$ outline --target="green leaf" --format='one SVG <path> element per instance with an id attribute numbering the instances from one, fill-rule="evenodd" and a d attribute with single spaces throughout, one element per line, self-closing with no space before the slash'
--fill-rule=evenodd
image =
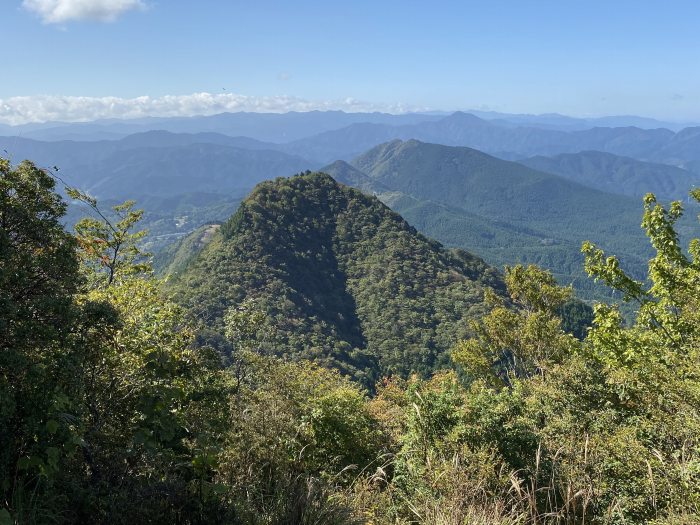
<path id="1" fill-rule="evenodd" d="M 0 509 L 0 525 L 12 525 L 14 522 L 11 515 L 7 509 Z"/>
<path id="2" fill-rule="evenodd" d="M 51 434 L 55 434 L 57 431 L 59 427 L 59 423 L 55 420 L 52 419 L 47 421 L 46 425 L 47 431 Z"/>
<path id="3" fill-rule="evenodd" d="M 47 463 L 53 468 L 57 468 L 60 456 L 60 450 L 55 447 L 50 447 L 46 449 Z"/>
<path id="4" fill-rule="evenodd" d="M 17 466 L 18 470 L 28 470 L 36 466 L 41 467 L 43 466 L 43 462 L 41 458 L 37 456 L 26 456 L 18 459 Z"/>

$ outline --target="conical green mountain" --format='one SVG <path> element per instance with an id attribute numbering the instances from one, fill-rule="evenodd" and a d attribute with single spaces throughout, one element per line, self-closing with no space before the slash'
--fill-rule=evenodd
<path id="1" fill-rule="evenodd" d="M 237 213 L 216 232 L 175 281 L 182 300 L 194 314 L 219 331 L 224 330 L 226 312 L 241 305 L 264 312 L 267 324 L 258 331 L 262 350 L 297 358 L 308 358 L 327 366 L 332 366 L 370 385 L 380 374 L 426 374 L 445 363 L 450 346 L 467 333 L 469 320 L 484 312 L 484 290 L 489 287 L 503 293 L 501 274 L 478 258 L 463 251 L 450 251 L 423 236 L 377 199 L 339 183 L 324 173 L 309 173 L 262 183 L 245 199 Z"/>
<path id="2" fill-rule="evenodd" d="M 590 240 L 619 255 L 636 276 L 643 275 L 650 254 L 645 236 L 639 227 L 640 215 L 639 198 L 603 192 L 560 176 L 497 158 L 471 148 L 425 143 L 414 140 L 397 140 L 377 146 L 353 160 L 348 166 L 337 163 L 322 169 L 339 180 L 373 193 L 423 233 L 451 247 L 458 247 L 477 253 L 496 266 L 519 263 L 537 264 L 553 272 L 562 284 L 573 284 L 579 294 L 588 299 L 609 299 L 609 291 L 597 286 L 585 275 L 580 247 L 583 241 Z"/>
<path id="3" fill-rule="evenodd" d="M 583 231 L 601 242 L 612 236 L 616 238 L 621 225 L 643 242 L 643 235 L 639 230 L 639 200 L 607 193 L 577 184 L 563 177 L 525 167 L 517 163 L 502 160 L 470 148 L 445 146 L 410 140 L 405 142 L 395 141 L 374 148 L 352 162 L 353 166 L 376 181 L 411 196 L 467 210 L 485 217 L 527 226 L 565 237 L 571 236 L 572 231 Z"/>

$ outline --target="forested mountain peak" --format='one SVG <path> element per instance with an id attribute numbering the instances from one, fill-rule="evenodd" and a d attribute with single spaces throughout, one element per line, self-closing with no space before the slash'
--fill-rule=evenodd
<path id="1" fill-rule="evenodd" d="M 448 155 L 453 159 L 457 157 L 467 157 L 473 159 L 481 159 L 485 162 L 491 160 L 495 163 L 502 163 L 507 162 L 472 148 L 466 147 L 458 147 L 420 141 L 415 139 L 403 140 L 396 139 L 377 146 L 353 160 L 352 164 L 367 173 L 373 173 L 382 162 L 410 155 L 435 155 L 435 158 L 425 160 L 435 160 L 438 156 L 442 158 Z"/>
<path id="2" fill-rule="evenodd" d="M 412 140 L 395 140 L 380 145 L 355 158 L 350 164 L 377 183 L 388 187 L 390 191 L 380 192 L 380 198 L 403 216 L 420 231 L 450 246 L 459 246 L 479 254 L 492 264 L 501 265 L 517 262 L 541 264 L 554 272 L 561 283 L 571 283 L 590 300 L 597 292 L 582 271 L 581 243 L 591 239 L 605 246 L 615 247 L 637 275 L 642 273 L 648 256 L 644 235 L 638 228 L 639 218 L 637 200 L 629 196 L 603 192 L 562 176 L 501 159 L 468 147 L 437 144 Z M 337 172 L 329 165 L 328 169 L 334 176 Z"/>
<path id="3" fill-rule="evenodd" d="M 423 236 L 379 200 L 337 182 L 326 173 L 306 173 L 259 184 L 189 266 L 176 283 L 182 301 L 198 316 L 223 331 L 227 313 L 241 305 L 265 313 L 266 326 L 260 330 L 262 350 L 299 358 L 308 358 L 338 368 L 370 385 L 381 374 L 426 373 L 446 363 L 448 349 L 468 332 L 468 321 L 484 311 L 484 291 L 488 286 L 503 292 L 502 276 L 480 259 L 463 251 L 450 251 Z"/>
<path id="4" fill-rule="evenodd" d="M 515 162 L 503 160 L 471 148 L 428 143 L 415 140 L 400 141 L 396 140 L 378 146 L 353 160 L 352 165 L 375 180 L 383 183 L 398 191 L 499 218 L 522 221 L 544 220 L 545 225 L 552 227 L 550 219 L 569 215 L 568 210 L 575 208 L 585 211 L 597 202 L 612 201 L 619 210 L 635 212 L 637 204 L 631 199 L 615 196 L 583 186 L 558 175 L 536 170 Z"/>

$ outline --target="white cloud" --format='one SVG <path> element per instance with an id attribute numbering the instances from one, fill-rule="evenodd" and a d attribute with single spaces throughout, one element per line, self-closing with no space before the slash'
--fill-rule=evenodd
<path id="1" fill-rule="evenodd" d="M 47 24 L 59 24 L 72 21 L 83 20 L 94 20 L 104 22 L 111 22 L 127 11 L 145 9 L 146 5 L 143 0 L 23 0 L 22 4 L 24 8 L 35 13 Z"/>
<path id="2" fill-rule="evenodd" d="M 12 97 L 0 100 L 0 122 L 16 125 L 32 122 L 62 121 L 67 122 L 88 121 L 106 118 L 130 119 L 149 116 L 162 117 L 209 115 L 225 112 L 236 112 L 240 111 L 281 113 L 291 111 L 332 110 L 341 110 L 349 112 L 367 112 L 380 111 L 392 113 L 403 113 L 409 111 L 421 111 L 427 108 L 408 107 L 401 104 L 387 105 L 369 103 L 350 98 L 334 101 L 312 101 L 290 96 L 256 97 L 230 93 L 214 94 L 204 92 L 187 95 L 168 95 L 161 97 L 144 96 L 133 98 L 61 96 L 49 95 Z"/>

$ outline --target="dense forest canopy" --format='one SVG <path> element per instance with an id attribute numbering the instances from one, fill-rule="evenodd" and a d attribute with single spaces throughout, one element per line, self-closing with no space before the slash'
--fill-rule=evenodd
<path id="1" fill-rule="evenodd" d="M 611 189 L 595 178 L 595 170 L 587 166 L 575 176 L 563 170 L 557 171 L 555 161 L 543 165 L 550 169 L 540 170 L 536 163 L 532 168 L 519 163 L 503 160 L 474 149 L 426 143 L 414 140 L 402 141 L 397 140 L 374 147 L 347 163 L 337 162 L 324 169 L 340 181 L 377 196 L 421 232 L 451 247 L 460 247 L 477 254 L 498 268 L 506 264 L 537 264 L 550 270 L 563 285 L 573 284 L 579 296 L 587 300 L 616 300 L 607 287 L 597 285 L 585 275 L 580 247 L 585 240 L 594 239 L 605 247 L 613 248 L 637 279 L 642 276 L 651 253 L 638 224 L 638 201 L 648 190 L 637 193 L 644 188 L 655 188 L 662 192 L 674 184 L 681 184 L 686 192 L 693 180 L 680 169 L 626 159 L 628 177 L 636 181 L 632 195 L 620 191 L 621 183 L 616 182 Z M 596 168 L 608 176 L 612 163 Z"/>
<path id="2" fill-rule="evenodd" d="M 243 304 L 264 314 L 267 321 L 260 334 L 261 349 L 272 354 L 306 358 L 333 366 L 372 387 L 382 375 L 419 373 L 424 376 L 447 362 L 447 351 L 468 332 L 468 321 L 483 313 L 483 291 L 489 287 L 503 293 L 504 286 L 498 271 L 464 251 L 448 251 L 420 234 L 378 200 L 338 183 L 325 174 L 309 173 L 260 184 L 179 275 L 172 275 L 177 296 L 197 318 L 205 320 L 208 326 L 221 329 L 230 309 Z"/>
<path id="3" fill-rule="evenodd" d="M 316 173 L 262 184 L 244 204 L 240 211 L 174 267 L 177 296 L 153 276 L 141 247 L 140 214 L 130 201 L 107 213 L 86 193 L 68 192 L 94 212 L 68 233 L 61 223 L 66 208 L 50 175 L 27 161 L 16 166 L 0 161 L 0 523 L 362 523 L 591 524 L 692 524 L 700 518 L 700 240 L 683 249 L 675 228 L 683 212 L 680 202 L 664 208 L 651 194 L 644 198 L 643 224 L 653 251 L 645 281 L 627 276 L 619 260 L 590 243 L 583 245 L 587 273 L 639 305 L 636 322 L 626 326 L 616 305 L 597 304 L 593 326 L 582 341 L 562 328 L 562 311 L 575 318 L 570 289 L 560 288 L 550 274 L 534 266 L 513 266 L 500 276 L 475 256 L 449 252 L 419 234 L 379 202 Z M 279 324 L 288 311 L 301 329 L 280 334 Z M 446 366 L 432 374 L 435 353 L 440 347 Z M 359 321 L 346 318 L 353 300 Z M 384 294 L 401 298 L 408 307 L 393 304 Z M 355 373 L 380 362 L 371 374 Z M 421 278 L 401 283 L 401 273 Z M 298 315 L 303 304 L 314 316 Z M 290 342 L 301 351 L 290 355 Z"/>

